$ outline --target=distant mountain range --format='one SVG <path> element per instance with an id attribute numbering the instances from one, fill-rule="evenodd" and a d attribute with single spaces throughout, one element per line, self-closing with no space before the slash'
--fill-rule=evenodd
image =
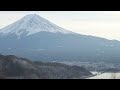
<path id="1" fill-rule="evenodd" d="M 20 58 L 12 55 L 4 56 L 5 55 L 0 55 L 0 79 L 80 79 L 86 76 L 88 76 L 92 75 L 92 73 L 88 71 L 83 67 L 77 66 L 71 66 L 59 63 L 54 63 L 46 62 L 46 63 L 38 61 L 34 61 L 34 62 L 24 58 Z"/>
<path id="2" fill-rule="evenodd" d="M 78 34 L 68 30 L 62 28 L 39 16 L 35 14 L 32 14 L 25 16 L 21 19 L 10 25 L 4 28 L 0 29 L 0 53 L 3 54 L 9 54 L 27 58 L 34 60 L 49 61 L 79 61 L 98 62 L 120 62 L 120 41 L 114 40 L 108 40 L 104 38 L 96 37 L 85 35 Z"/>

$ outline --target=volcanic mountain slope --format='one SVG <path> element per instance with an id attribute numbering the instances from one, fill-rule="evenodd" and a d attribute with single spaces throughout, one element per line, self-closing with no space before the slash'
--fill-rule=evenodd
<path id="1" fill-rule="evenodd" d="M 19 38 L 25 36 L 27 36 L 38 33 L 39 32 L 47 32 L 56 33 L 69 34 L 73 34 L 73 32 L 66 30 L 58 26 L 43 18 L 38 15 L 34 14 L 32 14 L 24 16 L 21 20 L 16 21 L 16 22 L 2 29 L 0 32 L 2 35 L 7 36 L 14 34 L 15 35 Z"/>
<path id="2" fill-rule="evenodd" d="M 0 55 L 0 78 L 3 79 L 65 79 L 82 78 L 83 76 L 87 76 L 92 75 L 91 73 L 84 68 L 83 67 L 75 66 L 69 66 L 64 64 L 56 63 L 52 63 L 46 62 L 46 63 L 38 61 L 33 62 L 33 61 L 28 60 L 24 58 L 19 58 L 15 56 L 11 55 L 6 56 L 2 55 Z"/>
<path id="3" fill-rule="evenodd" d="M 97 62 L 101 61 L 100 62 L 104 61 L 109 62 L 120 62 L 119 57 L 120 59 L 120 42 L 116 40 L 109 40 L 102 38 L 84 35 L 78 34 L 62 28 L 39 16 L 35 14 L 31 14 L 26 16 L 12 24 L 0 30 L 0 53 L 4 54 L 20 56 L 21 57 L 25 57 L 34 60 L 53 61 L 87 61 L 92 62 L 90 61 Z"/>

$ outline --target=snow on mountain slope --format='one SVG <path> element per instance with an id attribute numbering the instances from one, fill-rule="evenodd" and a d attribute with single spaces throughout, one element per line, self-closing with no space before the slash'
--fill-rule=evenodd
<path id="1" fill-rule="evenodd" d="M 4 35 L 15 34 L 19 37 L 23 34 L 27 35 L 25 36 L 37 33 L 42 31 L 46 32 L 57 33 L 57 32 L 65 34 L 74 34 L 73 32 L 66 30 L 58 26 L 43 18 L 38 15 L 34 14 L 30 14 L 25 16 L 20 20 L 19 20 L 12 24 L 6 27 L 1 29 L 0 32 L 0 34 Z"/>
<path id="2" fill-rule="evenodd" d="M 120 79 L 120 73 L 102 73 L 102 74 L 91 77 L 87 78 L 88 79 Z"/>

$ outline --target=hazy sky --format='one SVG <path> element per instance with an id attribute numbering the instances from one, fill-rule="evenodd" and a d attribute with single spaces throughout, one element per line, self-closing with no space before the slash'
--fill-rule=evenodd
<path id="1" fill-rule="evenodd" d="M 0 11 L 0 28 L 4 27 L 14 22 L 24 16 L 28 14 L 38 14 L 43 17 L 60 26 L 68 30 L 82 34 L 103 37 L 110 39 L 115 39 L 120 40 L 120 11 L 38 11 L 19 11 Z"/>

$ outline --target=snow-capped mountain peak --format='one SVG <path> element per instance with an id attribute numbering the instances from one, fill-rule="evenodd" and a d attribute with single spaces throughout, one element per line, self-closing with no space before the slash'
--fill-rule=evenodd
<path id="1" fill-rule="evenodd" d="M 23 17 L 23 18 L 10 25 L 6 27 L 1 29 L 0 32 L 1 33 L 4 35 L 15 34 L 19 37 L 23 34 L 27 35 L 25 36 L 29 35 L 44 31 L 45 32 L 57 33 L 57 32 L 65 34 L 74 34 L 73 32 L 66 30 L 54 24 L 38 15 L 34 14 L 30 14 Z"/>

